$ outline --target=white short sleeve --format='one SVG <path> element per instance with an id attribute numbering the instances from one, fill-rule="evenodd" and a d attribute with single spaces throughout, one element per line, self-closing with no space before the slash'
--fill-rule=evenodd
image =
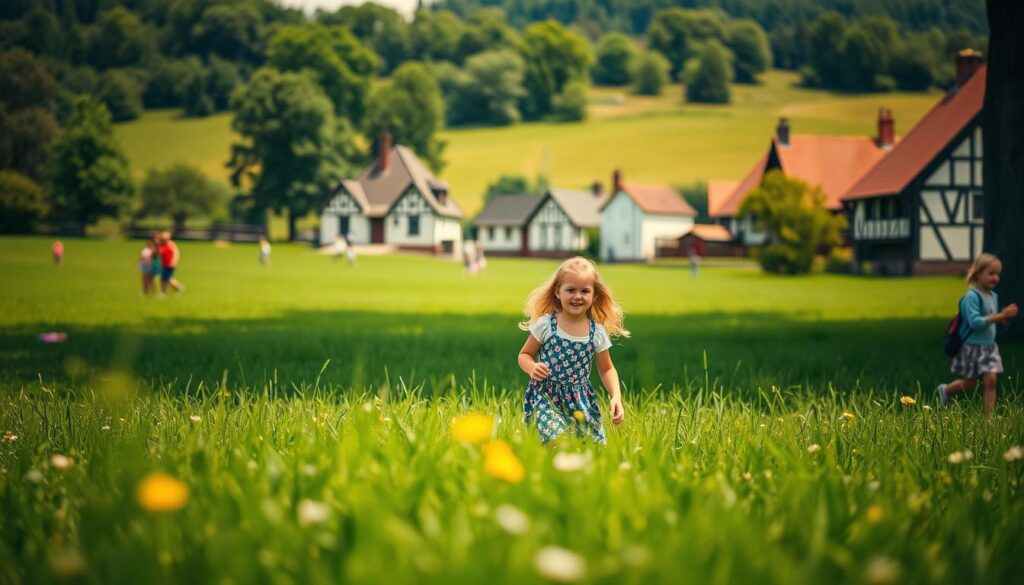
<path id="1" fill-rule="evenodd" d="M 543 315 L 536 320 L 530 327 L 530 332 L 542 345 L 550 335 L 551 330 L 550 321 L 550 315 Z"/>
<path id="2" fill-rule="evenodd" d="M 612 347 L 612 342 L 608 333 L 603 325 L 595 323 L 594 341 L 595 353 L 600 353 Z"/>

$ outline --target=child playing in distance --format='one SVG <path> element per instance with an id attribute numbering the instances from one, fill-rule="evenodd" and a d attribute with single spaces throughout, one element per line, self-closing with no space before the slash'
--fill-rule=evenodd
<path id="1" fill-rule="evenodd" d="M 1011 304 L 999 311 L 998 295 L 993 290 L 999 281 L 1002 268 L 1002 262 L 993 255 L 985 253 L 977 257 L 967 274 L 968 291 L 962 296 L 959 303 L 961 316 L 960 335 L 963 342 L 958 354 L 952 359 L 951 372 L 961 375 L 959 379 L 947 384 L 940 384 L 936 390 L 941 405 L 945 406 L 956 393 L 975 390 L 979 376 L 983 380 L 984 388 L 983 408 L 986 415 L 991 417 L 996 401 L 996 387 L 997 375 L 1003 372 L 1002 360 L 995 339 L 997 323 L 1005 324 L 1017 316 L 1018 309 L 1016 304 Z"/>
<path id="2" fill-rule="evenodd" d="M 271 252 L 272 250 L 270 242 L 266 236 L 261 236 L 259 240 L 259 260 L 261 265 L 266 266 L 270 266 Z"/>
<path id="3" fill-rule="evenodd" d="M 528 424 L 535 423 L 542 442 L 547 443 L 557 438 L 567 430 L 573 429 L 578 436 L 588 436 L 596 442 L 605 445 L 606 439 L 602 419 L 594 389 L 589 380 L 592 363 L 596 360 L 601 379 L 610 396 L 609 408 L 613 423 L 620 424 L 625 417 L 618 376 L 610 356 L 611 336 L 629 337 L 629 333 L 623 326 L 623 312 L 612 296 L 610 288 L 602 281 L 594 264 L 580 256 L 562 262 L 550 279 L 534 290 L 529 296 L 524 310 L 527 320 L 519 324 L 520 328 L 530 333 L 518 356 L 519 366 L 530 378 L 524 401 L 524 421 Z"/>
<path id="4" fill-rule="evenodd" d="M 51 251 L 55 266 L 60 267 L 64 254 L 64 246 L 61 240 L 55 240 L 51 247 Z"/>
<path id="5" fill-rule="evenodd" d="M 142 295 L 148 295 L 153 289 L 156 272 L 154 272 L 154 262 L 159 263 L 158 247 L 154 240 L 148 240 L 140 252 L 138 259 L 139 268 L 141 275 Z"/>

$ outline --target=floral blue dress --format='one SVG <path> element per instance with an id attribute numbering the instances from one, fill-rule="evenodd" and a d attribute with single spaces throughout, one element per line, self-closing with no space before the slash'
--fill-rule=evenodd
<path id="1" fill-rule="evenodd" d="M 601 415 L 593 387 L 589 380 L 591 368 L 596 351 L 594 342 L 595 324 L 591 319 L 588 338 L 586 342 L 563 338 L 557 334 L 557 318 L 552 314 L 550 320 L 550 332 L 539 351 L 537 361 L 547 364 L 550 370 L 549 376 L 543 381 L 530 381 L 526 392 L 524 404 L 524 421 L 528 426 L 534 421 L 542 442 L 546 443 L 558 437 L 567 430 L 571 429 L 580 437 L 588 437 L 600 444 L 607 444 Z"/>

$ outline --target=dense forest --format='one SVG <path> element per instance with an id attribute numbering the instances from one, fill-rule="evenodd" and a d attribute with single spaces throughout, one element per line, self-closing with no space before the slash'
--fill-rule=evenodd
<path id="1" fill-rule="evenodd" d="M 847 91 L 921 90 L 952 85 L 954 52 L 967 47 L 985 50 L 987 30 L 982 0 L 688 0 L 445 0 L 423 4 L 409 20 L 390 8 L 370 3 L 307 15 L 269 0 L 4 0 L 0 8 L 0 206 L 7 217 L 65 216 L 79 218 L 153 211 L 154 205 L 140 205 L 125 158 L 108 138 L 111 123 L 135 119 L 149 108 L 178 108 L 185 117 L 231 111 L 234 131 L 242 137 L 229 162 L 246 207 L 232 207 L 232 216 L 274 209 L 303 214 L 313 207 L 313 194 L 367 160 L 383 128 L 421 155 L 435 170 L 444 167 L 443 144 L 436 136 L 444 126 L 514 124 L 524 120 L 574 121 L 586 118 L 588 85 L 620 86 L 640 94 L 657 95 L 672 81 L 685 85 L 680 101 L 729 103 L 731 83 L 757 83 L 759 75 L 772 66 L 800 71 L 803 84 Z M 196 170 L 177 169 L 174 174 L 150 177 L 149 193 L 166 184 L 197 184 Z M 99 170 L 90 192 L 67 176 Z M 281 165 L 265 166 L 268 160 L 289 161 Z"/>

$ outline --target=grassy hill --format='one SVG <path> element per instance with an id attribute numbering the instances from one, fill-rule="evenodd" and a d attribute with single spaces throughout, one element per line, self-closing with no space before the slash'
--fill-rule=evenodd
<path id="1" fill-rule="evenodd" d="M 874 135 L 877 108 L 884 106 L 893 109 L 899 134 L 905 134 L 936 101 L 939 93 L 843 94 L 797 87 L 798 76 L 793 72 L 771 71 L 758 86 L 733 86 L 733 104 L 726 106 L 700 106 L 683 104 L 681 86 L 669 86 L 662 97 L 653 98 L 630 95 L 627 89 L 595 88 L 591 93 L 590 119 L 574 124 L 533 123 L 503 128 L 471 128 L 444 131 L 446 167 L 440 175 L 450 183 L 453 195 L 469 217 L 480 210 L 485 186 L 503 173 L 518 173 L 531 177 L 544 173 L 558 186 L 585 187 L 595 180 L 608 181 L 613 167 L 621 168 L 627 180 L 685 185 L 714 178 L 740 178 L 766 146 L 779 117 L 789 116 L 794 133 Z M 150 111 L 139 120 L 116 127 L 139 177 L 147 170 L 182 161 L 194 164 L 212 176 L 226 180 L 231 138 L 229 113 L 198 120 L 181 118 L 178 111 Z"/>

